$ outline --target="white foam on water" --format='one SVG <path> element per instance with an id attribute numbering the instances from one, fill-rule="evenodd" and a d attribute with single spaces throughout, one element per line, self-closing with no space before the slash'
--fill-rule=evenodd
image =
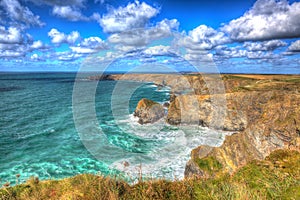
<path id="1" fill-rule="evenodd" d="M 123 172 L 134 179 L 140 177 L 140 170 L 144 177 L 164 178 L 173 180 L 176 179 L 182 179 L 184 175 L 185 166 L 190 157 L 191 150 L 201 145 L 207 145 L 215 147 L 222 145 L 226 135 L 231 133 L 221 131 L 217 131 L 193 125 L 176 127 L 164 123 L 164 119 L 158 121 L 153 124 L 140 125 L 137 118 L 130 114 L 126 119 L 120 120 L 117 123 L 119 127 L 123 130 L 125 134 L 129 134 L 137 136 L 144 139 L 151 139 L 156 141 L 159 145 L 152 148 L 151 152 L 144 154 L 132 154 L 132 156 L 128 158 L 115 161 L 110 167 L 117 169 Z M 123 164 L 128 162 L 128 166 Z"/>
<path id="2" fill-rule="evenodd" d="M 142 87 L 146 88 L 157 88 L 158 86 L 154 84 L 148 84 Z"/>
<path id="3" fill-rule="evenodd" d="M 156 92 L 159 92 L 170 93 L 171 89 L 171 88 L 167 86 L 165 86 L 158 88 L 157 86 Z"/>

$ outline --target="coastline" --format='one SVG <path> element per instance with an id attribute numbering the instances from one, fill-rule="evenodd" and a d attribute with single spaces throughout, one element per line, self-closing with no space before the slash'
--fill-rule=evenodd
<path id="1" fill-rule="evenodd" d="M 225 122 L 228 126 L 220 129 L 233 131 L 235 134 L 226 137 L 224 144 L 220 147 L 213 148 L 205 146 L 201 146 L 193 150 L 191 156 L 191 160 L 187 163 L 185 175 L 187 177 L 198 175 L 205 177 L 210 176 L 196 165 L 196 160 L 212 157 L 223 165 L 223 170 L 233 174 L 238 168 L 255 159 L 263 159 L 276 149 L 291 149 L 300 151 L 300 111 L 298 108 L 300 104 L 300 97 L 298 89 L 300 86 L 300 75 L 248 74 L 222 74 L 221 76 L 224 87 L 224 91 L 223 96 L 226 100 L 226 113 Z M 205 74 L 209 79 L 203 80 L 203 74 L 189 74 L 181 75 L 159 74 L 133 74 L 115 75 L 107 75 L 111 80 L 129 80 L 153 82 L 158 85 L 166 85 L 170 87 L 172 92 L 176 94 L 176 100 L 170 104 L 167 121 L 176 123 L 181 120 L 180 111 L 187 110 L 184 112 L 199 112 L 192 107 L 187 105 L 191 104 L 191 97 L 195 97 L 198 102 L 207 113 L 212 112 L 211 107 L 214 103 L 206 103 L 213 98 L 219 98 L 217 94 L 210 94 L 205 85 L 209 81 L 214 81 L 215 74 Z M 201 121 L 201 125 L 208 126 L 214 121 L 202 113 L 200 117 L 197 115 L 189 115 L 188 119 L 194 118 L 194 121 Z M 187 89 L 194 90 L 187 93 L 182 93 Z M 181 109 L 179 105 L 183 105 Z"/>
<path id="2" fill-rule="evenodd" d="M 300 82 L 300 75 L 254 75 L 227 75 L 221 75 L 224 82 L 225 93 L 226 105 L 232 114 L 227 120 L 235 122 L 239 118 L 244 118 L 247 122 L 244 127 L 233 130 L 234 134 L 226 137 L 225 142 L 219 147 L 200 146 L 192 151 L 190 160 L 186 166 L 185 179 L 180 182 L 176 180 L 169 184 L 188 184 L 184 181 L 194 180 L 198 184 L 204 184 L 203 180 L 218 180 L 220 184 L 225 184 L 223 179 L 230 181 L 225 178 L 227 173 L 234 177 L 246 168 L 259 166 L 264 170 L 268 170 L 273 173 L 272 169 L 283 173 L 292 166 L 298 168 L 297 164 L 294 166 L 292 161 L 298 153 L 286 153 L 288 156 L 281 159 L 282 153 L 277 153 L 281 148 L 285 152 L 299 152 L 299 139 L 300 135 L 299 118 L 299 107 L 300 103 L 298 90 Z M 201 109 L 207 109 L 211 106 L 210 99 L 221 94 L 209 94 L 207 90 L 202 89 L 204 84 L 198 74 L 181 75 L 177 76 L 171 75 L 163 75 L 163 79 L 159 74 L 149 75 L 119 75 L 114 75 L 117 80 L 127 80 L 151 82 L 156 84 L 166 85 L 170 84 L 171 91 L 175 91 L 177 96 L 170 106 L 174 111 L 171 112 L 173 116 L 180 118 L 177 111 L 184 109 L 177 105 L 189 105 L 191 96 L 195 97 L 199 104 L 205 106 Z M 10 189 L 21 188 L 20 191 L 26 191 L 26 187 L 33 188 L 32 193 L 36 191 L 34 188 L 41 187 L 49 188 L 49 185 L 63 184 L 69 181 L 87 179 L 86 184 L 92 183 L 92 180 L 102 180 L 102 178 L 112 183 L 122 181 L 120 180 L 115 180 L 95 175 L 89 178 L 84 178 L 88 175 L 82 175 L 56 181 L 39 181 L 39 183 L 28 182 Z M 192 93 L 186 91 L 184 85 L 187 81 L 179 79 L 187 79 L 194 90 Z M 268 160 L 270 155 L 275 152 L 276 157 L 273 161 Z M 202 112 L 201 116 L 194 115 L 195 118 L 199 117 L 203 121 L 207 120 Z M 140 184 L 152 184 L 150 179 L 150 182 L 140 182 Z M 0 189 L 0 196 L 7 193 Z M 200 126 L 206 126 L 210 123 L 204 123 Z M 193 182 L 191 186 L 192 188 L 196 187 Z M 281 184 L 280 180 L 275 184 Z M 192 108 L 187 107 L 188 111 Z M 163 188 L 163 185 L 157 186 Z M 138 186 L 129 186 L 133 188 Z"/>

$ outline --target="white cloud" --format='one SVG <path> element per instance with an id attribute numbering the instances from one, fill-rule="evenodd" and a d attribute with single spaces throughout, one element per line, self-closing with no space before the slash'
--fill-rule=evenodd
<path id="1" fill-rule="evenodd" d="M 73 46 L 71 47 L 70 47 L 73 52 L 80 54 L 86 54 L 93 53 L 97 52 L 97 50 L 89 48 L 86 48 L 78 46 Z"/>
<path id="2" fill-rule="evenodd" d="M 216 55 L 219 56 L 223 57 L 224 58 L 233 58 L 246 57 L 247 55 L 247 50 L 241 49 L 239 48 L 241 47 L 231 47 L 223 46 L 219 46 L 214 50 L 216 51 Z"/>
<path id="3" fill-rule="evenodd" d="M 150 43 L 156 40 L 168 37 L 172 35 L 172 31 L 176 30 L 178 28 L 179 24 L 177 20 L 175 19 L 169 20 L 165 19 L 160 22 L 157 23 L 156 26 L 150 28 L 146 28 L 134 29 L 129 31 L 118 33 L 112 34 L 108 39 L 109 42 L 115 44 L 126 46 L 131 46 L 124 49 L 135 49 L 132 47 L 139 48 L 145 46 Z"/>
<path id="4" fill-rule="evenodd" d="M 10 57 L 14 58 L 19 57 L 24 57 L 28 51 L 30 51 L 29 47 L 32 42 L 32 37 L 28 34 L 24 34 L 21 29 L 14 27 L 10 27 L 6 28 L 2 26 L 0 26 L 0 58 L 7 57 L 5 58 Z"/>
<path id="5" fill-rule="evenodd" d="M 85 38 L 80 44 L 80 46 L 84 47 L 97 48 L 95 49 L 102 48 L 103 48 L 104 44 L 104 42 L 101 38 L 97 37 L 88 37 L 90 38 Z"/>
<path id="6" fill-rule="evenodd" d="M 105 43 L 101 38 L 97 37 L 92 37 L 88 38 L 85 38 L 81 43 L 76 46 L 72 46 L 70 47 L 72 51 L 76 53 L 83 54 L 94 53 L 107 48 Z"/>
<path id="7" fill-rule="evenodd" d="M 277 57 L 277 56 L 272 53 L 272 52 L 259 51 L 255 51 L 253 52 L 247 52 L 247 54 L 246 54 L 248 59 L 273 59 Z"/>
<path id="8" fill-rule="evenodd" d="M 44 50 L 49 48 L 50 47 L 44 44 L 43 43 L 41 40 L 36 40 L 38 41 L 34 41 L 30 46 L 30 49 L 33 50 L 43 50 L 44 48 Z"/>
<path id="9" fill-rule="evenodd" d="M 150 47 L 143 51 L 144 54 L 145 52 L 145 54 L 153 56 L 153 55 L 157 56 L 158 55 L 166 55 L 170 54 L 170 48 L 169 46 L 159 45 L 158 46 L 154 46 Z"/>
<path id="10" fill-rule="evenodd" d="M 21 43 L 23 42 L 23 38 L 20 30 L 15 27 L 9 27 L 8 29 L 4 28 L 6 27 L 0 26 L 0 43 L 6 43 L 10 44 L 17 43 Z"/>
<path id="11" fill-rule="evenodd" d="M 30 59 L 34 61 L 36 61 L 40 60 L 38 55 L 36 54 L 34 54 L 30 56 Z"/>
<path id="12" fill-rule="evenodd" d="M 181 46 L 185 47 L 186 51 L 184 57 L 187 60 L 191 61 L 208 62 L 212 62 L 213 55 L 211 53 L 207 52 L 207 50 L 211 50 L 219 46 L 220 45 L 225 44 L 230 42 L 230 39 L 222 32 L 215 30 L 212 28 L 205 25 L 201 25 L 196 28 L 188 32 L 188 34 L 183 33 L 182 37 L 178 40 L 178 45 Z"/>
<path id="13" fill-rule="evenodd" d="M 222 59 L 227 58 L 225 59 L 235 58 L 259 59 L 273 59 L 282 57 L 277 54 L 275 54 L 271 51 L 261 50 L 259 50 L 255 48 L 251 50 L 249 49 L 243 49 L 243 47 L 239 46 L 232 47 L 224 46 L 220 46 L 215 49 L 215 54 L 217 58 Z"/>
<path id="14" fill-rule="evenodd" d="M 231 21 L 221 29 L 229 34 L 231 39 L 239 41 L 256 40 L 278 39 L 283 38 L 287 38 L 300 37 L 300 2 L 295 2 L 290 5 L 288 1 L 282 0 L 277 1 L 273 0 L 258 0 L 250 10 L 246 12 L 243 16 L 237 19 Z"/>
<path id="15" fill-rule="evenodd" d="M 55 56 L 56 56 L 58 60 L 63 61 L 72 61 L 77 60 L 77 59 L 82 57 L 82 54 L 80 54 L 69 52 L 56 52 Z"/>
<path id="16" fill-rule="evenodd" d="M 229 42 L 229 38 L 222 32 L 217 31 L 212 28 L 205 25 L 201 25 L 191 31 L 189 31 L 188 35 L 182 38 L 179 42 L 180 45 L 182 45 L 187 48 L 193 50 L 209 50 L 219 45 L 224 44 Z"/>
<path id="17" fill-rule="evenodd" d="M 11 22 L 16 23 L 14 22 L 20 23 L 24 23 L 27 25 L 36 25 L 40 26 L 44 25 L 44 23 L 40 21 L 39 16 L 33 14 L 31 10 L 28 9 L 30 8 L 21 5 L 18 0 L 1 0 L 0 2 L 0 6 L 4 8 L 5 11 Z"/>
<path id="18" fill-rule="evenodd" d="M 24 52 L 19 51 L 21 52 L 7 50 L 5 51 L 0 50 L 0 58 L 10 58 L 8 57 L 14 58 L 21 57 L 25 56 Z"/>
<path id="19" fill-rule="evenodd" d="M 59 45 L 63 43 L 74 44 L 80 37 L 80 36 L 79 32 L 75 31 L 72 31 L 69 35 L 63 34 L 65 33 L 60 32 L 56 29 L 52 28 L 48 33 L 48 36 L 52 39 L 51 42 Z"/>
<path id="20" fill-rule="evenodd" d="M 190 61 L 205 62 L 213 62 L 213 54 L 210 53 L 202 54 L 191 53 L 189 54 L 184 55 L 184 57 L 185 59 Z"/>
<path id="21" fill-rule="evenodd" d="M 294 52 L 300 52 L 300 40 L 298 40 L 294 42 L 289 46 L 288 50 Z"/>
<path id="22" fill-rule="evenodd" d="M 116 9 L 110 9 L 109 12 L 100 19 L 99 18 L 99 22 L 105 32 L 114 33 L 118 32 L 127 31 L 131 29 L 140 28 L 144 28 L 148 22 L 150 18 L 151 18 L 157 15 L 159 11 L 155 8 L 149 5 L 144 2 L 140 3 L 139 1 L 135 1 L 134 3 L 130 3 L 125 7 L 120 7 Z"/>
<path id="23" fill-rule="evenodd" d="M 11 44 L 5 43 L 7 44 L 1 43 L 0 44 L 0 57 L 14 57 L 12 58 L 19 57 L 24 57 L 26 54 L 27 50 L 27 46 L 23 44 Z"/>
<path id="24" fill-rule="evenodd" d="M 287 45 L 287 43 L 280 40 L 269 40 L 271 41 L 257 42 L 245 42 L 244 45 L 245 48 L 250 51 L 272 51 L 280 47 L 288 46 Z"/>
<path id="25" fill-rule="evenodd" d="M 79 9 L 75 8 L 77 7 L 65 6 L 54 6 L 52 12 L 52 14 L 58 16 L 62 18 L 65 18 L 71 21 L 79 21 L 84 20 L 82 21 L 87 21 L 90 19 L 82 14 Z"/>

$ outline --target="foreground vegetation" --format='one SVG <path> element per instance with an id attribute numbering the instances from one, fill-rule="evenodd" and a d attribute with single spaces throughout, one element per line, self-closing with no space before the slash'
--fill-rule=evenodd
<path id="1" fill-rule="evenodd" d="M 130 185 L 124 181 L 114 178 L 85 174 L 61 180 L 55 180 L 39 181 L 38 178 L 32 178 L 25 183 L 13 187 L 3 186 L 0 190 L 0 199 L 27 199 L 25 200 L 43 199 L 139 199 L 227 199 L 300 199 L 300 153 L 296 151 L 278 150 L 274 152 L 263 161 L 258 161 L 254 160 L 238 170 L 234 175 L 223 174 L 218 172 L 214 178 L 204 179 L 193 178 L 180 181 L 154 180 L 142 181 L 134 185 Z M 215 170 L 215 165 L 211 166 L 207 165 L 207 170 L 211 171 Z"/>

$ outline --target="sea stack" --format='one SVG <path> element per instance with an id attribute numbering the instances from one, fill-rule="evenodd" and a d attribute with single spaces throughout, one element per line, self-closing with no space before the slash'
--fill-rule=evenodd
<path id="1" fill-rule="evenodd" d="M 133 115 L 139 118 L 139 121 L 138 121 L 140 124 L 153 123 L 164 117 L 165 112 L 163 106 L 158 103 L 148 99 L 144 98 L 138 102 L 138 103 Z"/>

